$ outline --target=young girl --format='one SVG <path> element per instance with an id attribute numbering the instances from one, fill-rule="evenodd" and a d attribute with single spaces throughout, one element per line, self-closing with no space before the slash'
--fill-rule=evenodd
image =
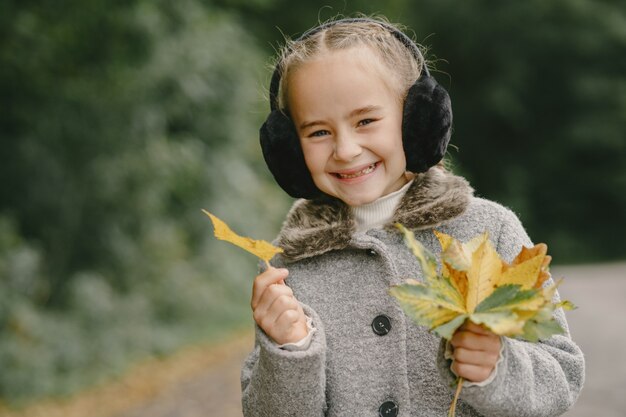
<path id="1" fill-rule="evenodd" d="M 459 329 L 449 344 L 413 323 L 404 314 L 387 289 L 409 278 L 421 279 L 420 267 L 393 225 L 396 221 L 413 230 L 418 238 L 432 253 L 441 253 L 433 230 L 438 230 L 465 241 L 486 231 L 501 256 L 510 262 L 523 246 L 533 246 L 521 224 L 511 211 L 495 203 L 473 196 L 473 190 L 463 178 L 453 175 L 440 164 L 449 139 L 452 120 L 448 95 L 430 76 L 417 46 L 399 30 L 384 21 L 363 18 L 340 20 L 321 25 L 285 47 L 271 82 L 270 97 L 273 110 L 260 132 L 264 157 L 277 181 L 290 195 L 300 198 L 291 209 L 276 242 L 285 252 L 272 260 L 273 266 L 255 277 L 251 305 L 256 326 L 256 344 L 242 371 L 243 408 L 245 416 L 445 416 L 452 400 L 455 375 L 466 379 L 457 408 L 457 416 L 558 416 L 574 404 L 583 383 L 584 365 L 582 353 L 566 333 L 535 344 L 498 336 L 471 323 Z M 567 329 L 562 310 L 555 317 Z"/>

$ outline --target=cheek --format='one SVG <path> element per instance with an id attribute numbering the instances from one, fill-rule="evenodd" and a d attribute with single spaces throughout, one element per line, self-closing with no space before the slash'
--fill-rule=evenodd
<path id="1" fill-rule="evenodd" d="M 406 165 L 406 161 L 403 144 L 402 140 L 401 131 L 395 131 L 390 137 L 384 144 L 385 145 L 380 148 L 380 152 L 383 153 L 386 159 L 391 161 L 395 164 Z"/>
<path id="2" fill-rule="evenodd" d="M 390 170 L 396 173 L 404 173 L 406 170 L 406 160 L 404 152 L 401 147 L 395 150 L 393 154 L 389 155 L 387 159 L 390 164 Z"/>
<path id="3" fill-rule="evenodd" d="M 393 147 L 392 151 L 394 154 L 395 158 L 405 164 L 406 160 L 403 143 L 402 136 L 402 131 L 401 127 L 396 130 L 396 132 L 394 136 L 395 140 L 393 142 Z"/>
<path id="4" fill-rule="evenodd" d="M 301 145 L 304 156 L 306 166 L 312 175 L 324 169 L 324 163 L 323 150 L 320 144 L 306 144 L 301 141 Z"/>

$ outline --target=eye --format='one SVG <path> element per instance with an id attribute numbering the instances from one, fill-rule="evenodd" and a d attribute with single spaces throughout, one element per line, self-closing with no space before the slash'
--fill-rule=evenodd
<path id="1" fill-rule="evenodd" d="M 368 118 L 366 119 L 360 120 L 357 125 L 358 126 L 364 126 L 369 124 L 375 121 L 374 119 Z"/>
<path id="2" fill-rule="evenodd" d="M 308 135 L 308 137 L 322 137 L 330 134 L 330 132 L 326 130 L 317 130 Z"/>

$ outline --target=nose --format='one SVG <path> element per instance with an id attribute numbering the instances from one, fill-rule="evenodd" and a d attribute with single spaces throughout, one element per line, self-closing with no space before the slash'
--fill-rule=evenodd
<path id="1" fill-rule="evenodd" d="M 358 142 L 355 138 L 348 134 L 340 134 L 342 135 L 337 135 L 335 139 L 333 156 L 336 160 L 349 162 L 353 160 L 357 157 L 362 153 L 362 148 Z"/>

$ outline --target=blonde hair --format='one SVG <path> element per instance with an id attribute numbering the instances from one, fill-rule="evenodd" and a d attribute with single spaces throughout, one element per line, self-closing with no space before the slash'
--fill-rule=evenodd
<path id="1" fill-rule="evenodd" d="M 290 75 L 308 61 L 324 53 L 363 46 L 369 48 L 380 57 L 382 63 L 393 77 L 392 88 L 396 89 L 399 99 L 404 101 L 409 88 L 418 79 L 425 64 L 422 57 L 416 58 L 411 50 L 393 35 L 384 25 L 400 30 L 401 29 L 380 18 L 369 18 L 365 20 L 342 22 L 338 22 L 320 30 L 313 34 L 297 40 L 287 40 L 278 58 L 277 66 L 281 74 L 278 98 L 278 107 L 282 109 L 288 108 L 288 88 Z"/>

